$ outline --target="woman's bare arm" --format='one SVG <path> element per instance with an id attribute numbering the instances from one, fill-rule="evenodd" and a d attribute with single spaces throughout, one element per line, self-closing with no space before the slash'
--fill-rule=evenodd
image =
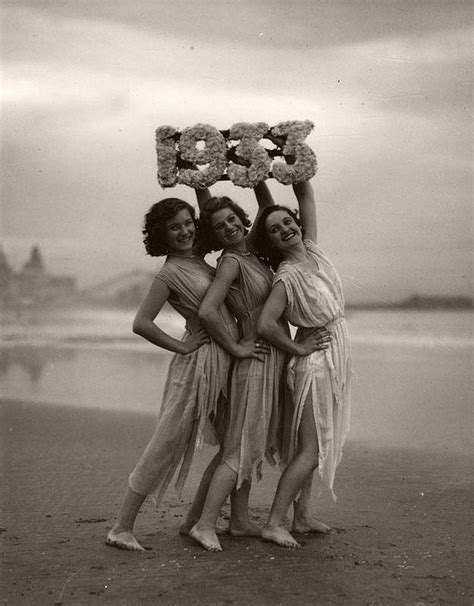
<path id="1" fill-rule="evenodd" d="M 309 181 L 305 181 L 293 185 L 293 189 L 298 201 L 299 211 L 303 230 L 306 238 L 317 244 L 317 221 L 316 204 L 312 186 Z"/>
<path id="2" fill-rule="evenodd" d="M 256 248 L 255 243 L 256 232 L 256 228 L 257 222 L 262 210 L 267 207 L 275 204 L 275 203 L 270 190 L 266 182 L 262 181 L 254 187 L 254 192 L 257 200 L 258 208 L 258 212 L 251 229 L 247 237 L 247 247 L 252 250 Z"/>
<path id="3" fill-rule="evenodd" d="M 208 290 L 199 310 L 199 317 L 206 328 L 210 336 L 234 357 L 242 358 L 247 357 L 255 357 L 261 360 L 261 353 L 265 353 L 267 347 L 261 344 L 257 347 L 254 339 L 237 342 L 232 337 L 226 327 L 219 312 L 220 307 L 223 305 L 232 284 L 238 276 L 240 271 L 237 261 L 230 259 L 223 259 L 217 269 L 215 279 Z"/>
<path id="4" fill-rule="evenodd" d="M 172 352 L 182 354 L 187 354 L 199 348 L 199 347 L 210 340 L 203 330 L 199 333 L 192 335 L 184 342 L 174 338 L 159 328 L 154 322 L 155 319 L 169 297 L 171 293 L 167 285 L 157 277 L 151 286 L 149 291 L 136 314 L 133 324 L 133 332 L 141 336 L 153 344 Z"/>
<path id="5" fill-rule="evenodd" d="M 212 197 L 212 195 L 208 188 L 203 189 L 199 189 L 195 188 L 195 193 L 199 209 L 202 209 L 203 203 Z"/>
<path id="6" fill-rule="evenodd" d="M 285 288 L 281 280 L 273 287 L 270 295 L 266 302 L 259 319 L 258 326 L 258 333 L 267 341 L 276 347 L 293 355 L 300 356 L 308 355 L 319 349 L 327 349 L 331 337 L 325 328 L 315 331 L 311 337 L 303 343 L 296 343 L 281 324 L 280 320 L 285 310 L 287 303 L 287 298 Z"/>

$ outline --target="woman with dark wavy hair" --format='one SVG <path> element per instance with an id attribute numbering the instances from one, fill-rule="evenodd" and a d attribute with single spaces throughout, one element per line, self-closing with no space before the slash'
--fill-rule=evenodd
<path id="1" fill-rule="evenodd" d="M 259 252 L 277 269 L 271 293 L 259 318 L 258 333 L 269 342 L 292 356 L 288 368 L 288 382 L 293 396 L 294 412 L 290 430 L 289 463 L 281 477 L 266 526 L 261 537 L 285 547 L 300 548 L 299 544 L 282 524 L 292 501 L 295 513 L 294 532 L 326 532 L 331 529 L 312 519 L 307 488 L 315 469 L 319 467 L 319 474 L 333 495 L 333 486 L 336 469 L 342 457 L 342 450 L 349 427 L 351 362 L 349 340 L 344 317 L 344 299 L 341 281 L 334 267 L 325 254 L 317 245 L 316 207 L 312 187 L 308 181 L 292 186 L 298 201 L 301 223 L 289 208 L 278 206 L 267 208 L 259 217 L 257 227 Z M 331 333 L 325 349 L 308 353 L 306 344 L 323 325 Z M 294 341 L 280 326 L 283 317 L 298 329 Z"/>
<path id="2" fill-rule="evenodd" d="M 247 231 L 251 224 L 243 209 L 226 196 L 211 198 L 202 204 L 200 217 L 203 242 L 211 249 L 224 249 L 217 266 L 216 276 L 201 305 L 199 315 L 212 338 L 221 344 L 234 359 L 230 384 L 230 416 L 225 438 L 222 461 L 214 473 L 199 520 L 189 534 L 207 550 L 220 552 L 222 548 L 215 531 L 216 522 L 223 504 L 234 488 L 249 487 L 253 476 L 261 477 L 262 464 L 265 458 L 272 464 L 276 463 L 275 455 L 280 454 L 279 427 L 283 403 L 281 399 L 281 382 L 286 356 L 284 352 L 257 339 L 257 320 L 270 291 L 273 277 L 271 269 L 255 255 L 255 233 Z M 226 337 L 219 315 L 219 308 L 225 303 L 236 318 L 239 330 L 240 341 L 236 342 Z M 273 204 L 273 200 L 266 184 L 262 182 L 254 189 L 260 209 Z M 308 353 L 319 347 L 321 335 L 315 335 L 314 340 L 307 343 Z M 255 525 L 253 531 L 250 526 L 246 534 L 261 535 L 261 530 Z M 286 323 L 282 318 L 279 329 L 288 332 Z"/>
<path id="3" fill-rule="evenodd" d="M 145 248 L 148 254 L 155 257 L 166 255 L 165 261 L 135 317 L 133 331 L 155 345 L 175 354 L 170 364 L 155 432 L 130 477 L 116 523 L 107 535 L 106 544 L 136 552 L 144 549 L 133 534 L 133 526 L 141 506 L 148 496 L 152 496 L 158 506 L 178 467 L 177 490 L 181 491 L 190 468 L 195 450 L 205 441 L 216 444 L 222 442 L 225 428 L 226 404 L 228 396 L 228 378 L 231 362 L 231 356 L 204 331 L 198 317 L 199 307 L 214 277 L 215 271 L 196 250 L 197 223 L 194 208 L 186 202 L 177 198 L 167 198 L 153 205 L 145 217 L 143 232 Z M 186 534 L 199 517 L 213 472 L 221 460 L 222 453 L 218 452 L 205 471 L 192 505 L 180 532 Z M 175 339 L 155 324 L 155 319 L 167 301 L 186 321 L 186 331 L 182 340 Z M 248 493 L 241 491 L 231 497 L 232 506 L 230 529 L 237 533 L 244 533 L 248 514 Z M 238 340 L 238 335 L 234 318 L 224 305 L 220 307 L 218 315 L 222 330 L 229 340 Z M 202 202 L 209 194 L 198 191 L 198 201 Z"/>

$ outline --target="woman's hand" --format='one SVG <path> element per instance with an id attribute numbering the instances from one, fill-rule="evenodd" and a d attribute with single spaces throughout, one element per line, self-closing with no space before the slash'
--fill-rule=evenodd
<path id="1" fill-rule="evenodd" d="M 270 346 L 265 342 L 260 339 L 254 337 L 252 338 L 242 339 L 237 345 L 235 349 L 234 356 L 238 358 L 248 358 L 248 357 L 256 359 L 260 361 L 264 361 L 264 357 L 270 352 Z"/>
<path id="2" fill-rule="evenodd" d="M 309 355 L 314 352 L 320 350 L 325 350 L 329 347 L 331 339 L 332 338 L 330 333 L 324 326 L 312 332 L 308 338 L 306 338 L 304 343 L 300 343 L 299 346 L 302 352 L 297 355 Z"/>
<path id="3" fill-rule="evenodd" d="M 195 351 L 205 344 L 210 342 L 209 336 L 204 329 L 200 329 L 199 331 L 190 335 L 183 343 L 183 350 L 181 353 L 184 355 L 191 353 Z"/>

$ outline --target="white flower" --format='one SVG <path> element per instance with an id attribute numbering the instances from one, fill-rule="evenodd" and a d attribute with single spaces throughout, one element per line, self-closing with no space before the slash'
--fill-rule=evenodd
<path id="1" fill-rule="evenodd" d="M 204 189 L 216 183 L 225 171 L 226 165 L 226 143 L 224 137 L 214 126 L 206 124 L 198 124 L 191 127 L 185 128 L 182 133 L 179 142 L 180 154 L 183 160 L 190 162 L 197 165 L 207 165 L 204 169 L 200 170 L 181 168 L 178 173 L 178 182 L 199 189 Z M 204 149 L 198 149 L 197 145 L 200 141 L 204 141 L 205 145 Z"/>
<path id="2" fill-rule="evenodd" d="M 307 121 L 291 121 L 281 122 L 271 129 L 272 134 L 279 137 L 286 136 L 286 141 L 282 151 L 285 156 L 293 156 L 295 160 L 294 164 L 287 164 L 280 162 L 275 162 L 272 168 L 273 176 L 281 183 L 287 185 L 308 180 L 314 176 L 317 170 L 317 162 L 316 157 L 313 151 L 304 141 L 314 127 L 313 122 Z"/>
<path id="3" fill-rule="evenodd" d="M 265 148 L 258 143 L 267 132 L 269 128 L 267 124 L 262 122 L 258 123 L 251 123 L 241 122 L 233 125 L 230 130 L 229 139 L 236 140 L 240 140 L 239 145 L 230 149 L 248 165 L 243 166 L 237 163 L 230 161 L 227 169 L 227 174 L 234 184 L 241 187 L 252 188 L 268 177 L 271 165 L 271 159 Z"/>
<path id="4" fill-rule="evenodd" d="M 156 148 L 158 169 L 157 173 L 158 181 L 162 187 L 171 187 L 175 185 L 177 181 L 177 169 L 176 162 L 177 158 L 176 141 L 178 132 L 173 126 L 161 126 L 156 129 Z"/>

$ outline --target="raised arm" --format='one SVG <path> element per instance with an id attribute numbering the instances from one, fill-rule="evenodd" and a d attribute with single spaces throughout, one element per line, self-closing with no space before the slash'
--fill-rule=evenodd
<path id="1" fill-rule="evenodd" d="M 257 201 L 258 206 L 260 212 L 264 208 L 275 204 L 274 200 L 266 181 L 261 181 L 254 187 L 254 191 Z"/>
<path id="2" fill-rule="evenodd" d="M 317 223 L 316 204 L 312 186 L 309 181 L 304 181 L 293 185 L 293 189 L 297 199 L 302 227 L 306 238 L 317 244 Z"/>
<path id="3" fill-rule="evenodd" d="M 257 221 L 262 210 L 267 207 L 275 204 L 274 200 L 271 193 L 266 181 L 262 181 L 255 186 L 254 191 L 257 200 L 258 208 L 258 212 L 251 229 L 247 237 L 247 246 L 252 250 L 256 248 L 255 244 L 256 230 Z"/>
<path id="4" fill-rule="evenodd" d="M 133 324 L 133 332 L 141 336 L 153 344 L 175 353 L 184 354 L 191 353 L 210 340 L 203 330 L 199 333 L 192 335 L 184 342 L 174 338 L 159 328 L 154 322 L 155 319 L 170 295 L 170 291 L 167 285 L 157 277 L 151 286 L 149 291 L 136 314 Z"/>
<path id="5" fill-rule="evenodd" d="M 199 317 L 212 338 L 234 357 L 240 358 L 253 357 L 260 359 L 262 354 L 266 352 L 267 348 L 261 344 L 257 347 L 256 340 L 252 339 L 239 342 L 233 339 L 226 327 L 219 312 L 220 307 L 222 306 L 232 284 L 238 276 L 239 272 L 239 267 L 237 262 L 232 259 L 224 259 L 220 264 L 217 269 L 215 278 L 201 304 L 199 312 Z"/>
<path id="6" fill-rule="evenodd" d="M 197 201 L 199 209 L 201 210 L 203 205 L 205 201 L 212 197 L 210 190 L 208 188 L 202 189 L 197 189 L 196 187 L 195 192 Z"/>
<path id="7" fill-rule="evenodd" d="M 298 356 L 303 356 L 308 355 L 317 350 L 327 349 L 330 339 L 330 335 L 325 328 L 318 329 L 303 343 L 298 343 L 292 339 L 290 335 L 286 332 L 284 326 L 279 321 L 285 310 L 287 303 L 287 298 L 285 288 L 282 282 L 277 282 L 273 288 L 269 297 L 266 302 L 259 319 L 258 326 L 258 333 L 267 341 L 276 347 L 293 355 Z"/>

